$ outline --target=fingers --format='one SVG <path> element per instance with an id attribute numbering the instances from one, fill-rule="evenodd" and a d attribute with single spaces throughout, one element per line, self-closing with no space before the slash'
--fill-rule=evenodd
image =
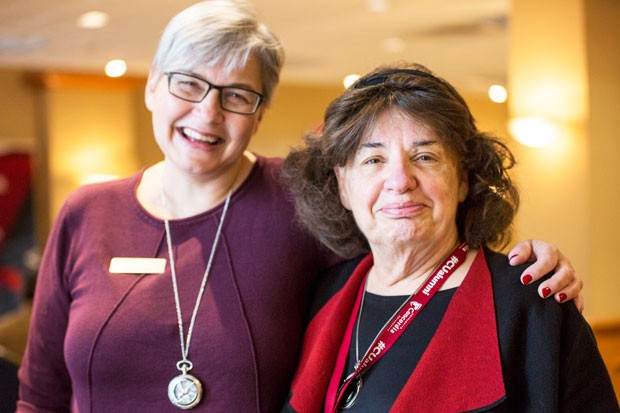
<path id="1" fill-rule="evenodd" d="M 522 241 L 516 244 L 508 254 L 510 262 L 512 266 L 523 264 L 527 262 L 532 254 L 532 245 L 531 240 L 525 240 L 527 241 Z"/>
<path id="2" fill-rule="evenodd" d="M 517 265 L 528 262 L 535 261 L 521 273 L 521 282 L 526 285 L 537 280 L 547 274 L 554 272 L 552 276 L 539 285 L 538 292 L 543 299 L 553 296 L 556 301 L 560 303 L 575 300 L 575 304 L 581 312 L 584 308 L 584 300 L 580 293 L 583 287 L 583 282 L 577 275 L 569 260 L 553 245 L 537 240 L 529 240 L 518 243 L 508 254 L 510 265 Z"/>
<path id="3" fill-rule="evenodd" d="M 548 279 L 542 282 L 538 288 L 540 297 L 546 298 L 552 295 L 556 295 L 556 300 L 559 302 L 565 302 L 576 298 L 580 292 L 583 284 L 581 280 L 577 277 L 576 273 L 568 261 L 564 260 L 560 260 L 558 264 L 556 272 Z"/>
<path id="4" fill-rule="evenodd" d="M 580 312 L 583 312 L 584 306 L 584 300 L 580 293 L 583 287 L 583 282 L 577 275 L 573 268 L 567 260 L 562 259 L 558 263 L 558 268 L 554 274 L 548 279 L 542 282 L 538 287 L 538 292 L 541 298 L 548 298 L 552 296 L 559 303 L 563 303 L 574 300 L 576 305 Z M 546 272 L 537 272 L 541 269 L 534 263 L 525 270 L 521 276 L 521 282 L 526 285 L 536 280 Z"/>
<path id="5" fill-rule="evenodd" d="M 525 242 L 524 246 L 519 248 L 518 256 L 509 256 L 511 265 L 516 265 L 528 262 L 532 262 L 521 275 L 521 282 L 525 285 L 537 280 L 555 270 L 555 273 L 551 279 L 546 281 L 546 283 L 553 280 L 547 287 L 551 288 L 551 293 L 565 287 L 576 278 L 575 272 L 571 264 L 555 246 L 536 241 Z M 529 255 L 525 255 L 529 250 Z"/>
<path id="6" fill-rule="evenodd" d="M 576 276 L 568 285 L 560 289 L 554 293 L 554 299 L 559 303 L 564 303 L 573 300 L 575 301 L 575 304 L 580 312 L 583 312 L 585 303 L 584 304 L 584 299 L 581 293 L 583 286 L 583 281 Z"/>

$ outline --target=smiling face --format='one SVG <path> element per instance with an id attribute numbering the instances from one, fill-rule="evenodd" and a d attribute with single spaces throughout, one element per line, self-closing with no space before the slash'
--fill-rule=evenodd
<path id="1" fill-rule="evenodd" d="M 251 138 L 257 130 L 263 115 L 263 105 L 259 106 L 257 112 L 249 115 L 229 112 L 222 110 L 219 101 L 219 90 L 211 89 L 204 100 L 199 103 L 188 102 L 171 95 L 168 91 L 168 79 L 164 74 L 154 83 L 152 77 L 156 74 L 150 73 L 145 95 L 146 106 L 152 113 L 153 128 L 156 141 L 162 151 L 169 166 L 183 173 L 194 175 L 217 176 L 235 170 L 235 166 L 247 147 Z M 236 86 L 261 93 L 262 80 L 260 67 L 257 61 L 251 57 L 243 68 L 230 71 L 226 71 L 219 67 L 203 67 L 187 73 L 197 76 L 217 86 Z"/>
<path id="2" fill-rule="evenodd" d="M 342 204 L 352 212 L 359 228 L 369 241 L 371 248 L 382 246 L 411 248 L 416 243 L 431 245 L 453 244 L 458 238 L 456 215 L 458 204 L 464 200 L 467 194 L 467 182 L 460 177 L 454 158 L 450 152 L 432 132 L 422 124 L 398 111 L 389 111 L 381 115 L 345 166 L 335 168 Z"/>

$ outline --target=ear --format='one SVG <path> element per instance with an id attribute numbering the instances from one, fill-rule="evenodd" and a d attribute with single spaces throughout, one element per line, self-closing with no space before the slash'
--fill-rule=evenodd
<path id="1" fill-rule="evenodd" d="M 346 188 L 346 171 L 345 167 L 337 166 L 333 168 L 337 179 L 340 200 L 342 204 L 347 210 L 351 210 L 351 205 Z"/>
<path id="2" fill-rule="evenodd" d="M 462 203 L 467 197 L 469 188 L 469 184 L 467 175 L 461 171 L 458 189 L 458 197 L 459 203 Z"/>
<path id="3" fill-rule="evenodd" d="M 145 88 L 145 104 L 147 108 L 152 113 L 154 109 L 155 100 L 155 96 L 154 96 L 157 85 L 157 80 L 158 82 L 157 76 L 161 76 L 155 72 L 153 68 L 151 68 L 148 75 L 147 82 Z"/>

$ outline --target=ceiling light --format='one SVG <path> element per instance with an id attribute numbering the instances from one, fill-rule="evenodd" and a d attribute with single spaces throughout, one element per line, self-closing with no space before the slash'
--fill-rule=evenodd
<path id="1" fill-rule="evenodd" d="M 355 74 L 351 74 L 344 77 L 343 83 L 344 87 L 348 89 L 352 84 L 360 78 L 360 75 Z"/>
<path id="2" fill-rule="evenodd" d="M 373 12 L 384 12 L 388 10 L 389 8 L 388 0 L 366 0 L 366 5 L 367 9 Z"/>
<path id="3" fill-rule="evenodd" d="M 500 85 L 493 85 L 489 87 L 488 91 L 488 95 L 491 101 L 492 101 L 496 103 L 502 103 L 506 102 L 507 98 L 507 92 L 506 88 Z"/>
<path id="4" fill-rule="evenodd" d="M 105 72 L 107 76 L 112 77 L 118 77 L 123 76 L 126 72 L 127 66 L 124 60 L 117 59 L 115 60 L 111 60 L 106 64 L 105 68 Z"/>
<path id="5" fill-rule="evenodd" d="M 78 19 L 77 23 L 78 27 L 86 29 L 97 29 L 102 28 L 108 25 L 109 21 L 109 16 L 107 13 L 99 11 L 91 11 L 81 15 Z"/>

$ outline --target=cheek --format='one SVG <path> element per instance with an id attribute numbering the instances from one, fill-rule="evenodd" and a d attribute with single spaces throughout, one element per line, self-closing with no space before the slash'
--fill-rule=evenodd
<path id="1" fill-rule="evenodd" d="M 352 209 L 357 209 L 360 214 L 366 214 L 373 215 L 375 205 L 380 201 L 382 184 L 369 179 L 357 179 L 350 182 L 348 196 Z"/>
<path id="2" fill-rule="evenodd" d="M 238 115 L 225 113 L 224 120 L 220 126 L 226 129 L 230 137 L 237 143 L 242 143 L 247 144 L 257 131 L 260 124 L 259 119 L 254 117 L 242 117 L 243 115 Z"/>
<path id="3" fill-rule="evenodd" d="M 426 186 L 426 192 L 431 199 L 433 199 L 436 206 L 440 206 L 443 214 L 447 211 L 455 211 L 458 206 L 461 191 L 459 183 L 456 178 L 449 175 L 442 175 L 443 178 L 435 179 Z"/>
<path id="4" fill-rule="evenodd" d="M 157 97 L 153 97 L 153 99 L 150 99 L 150 108 L 149 108 L 152 113 L 155 122 L 160 124 L 167 118 L 167 114 L 170 113 L 170 109 L 165 106 L 167 106 L 166 102 L 156 98 Z"/>

